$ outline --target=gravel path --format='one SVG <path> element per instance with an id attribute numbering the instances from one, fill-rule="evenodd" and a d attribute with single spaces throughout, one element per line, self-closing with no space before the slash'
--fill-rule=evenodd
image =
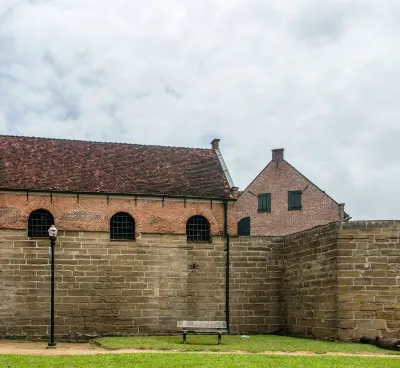
<path id="1" fill-rule="evenodd" d="M 47 348 L 47 343 L 43 342 L 30 342 L 20 341 L 0 340 L 0 354 L 13 354 L 36 355 L 43 355 L 47 356 L 56 355 L 84 355 L 107 354 L 118 354 L 141 353 L 183 353 L 176 351 L 147 350 L 135 349 L 128 349 L 108 350 L 89 343 L 57 343 L 57 348 Z M 332 356 L 353 356 L 380 357 L 400 359 L 400 355 L 393 355 L 366 353 L 359 353 L 355 354 L 345 353 L 334 353 L 318 354 L 311 352 L 289 352 L 267 351 L 259 354 L 271 355 L 312 356 L 319 356 L 323 355 Z M 185 353 L 202 354 L 256 354 L 240 351 L 235 351 L 231 352 L 187 352 Z"/>

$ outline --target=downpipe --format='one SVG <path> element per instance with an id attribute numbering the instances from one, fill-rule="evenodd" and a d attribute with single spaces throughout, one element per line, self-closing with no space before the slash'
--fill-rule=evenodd
<path id="1" fill-rule="evenodd" d="M 225 304 L 226 320 L 227 330 L 229 334 L 230 331 L 230 306 L 229 302 L 230 286 L 230 236 L 228 232 L 228 203 L 225 199 L 224 204 L 224 234 L 226 238 L 226 292 L 225 296 L 226 296 Z"/>

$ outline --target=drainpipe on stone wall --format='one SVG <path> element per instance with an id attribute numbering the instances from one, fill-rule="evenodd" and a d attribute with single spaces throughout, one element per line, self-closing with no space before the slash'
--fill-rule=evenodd
<path id="1" fill-rule="evenodd" d="M 230 287 L 229 289 L 230 273 L 230 236 L 228 232 L 228 203 L 225 199 L 224 204 L 224 232 L 226 239 L 226 322 L 228 333 L 230 332 L 230 316 L 229 295 Z"/>

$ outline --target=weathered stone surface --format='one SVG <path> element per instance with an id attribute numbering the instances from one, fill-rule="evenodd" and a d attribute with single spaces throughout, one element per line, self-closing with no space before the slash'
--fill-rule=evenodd
<path id="1" fill-rule="evenodd" d="M 285 323 L 285 328 L 289 334 L 299 334 L 305 336 L 313 336 L 321 338 L 337 338 L 338 323 L 337 318 L 337 297 L 338 293 L 337 282 L 337 248 L 336 238 L 337 226 L 329 225 L 286 237 L 284 248 L 284 265 L 283 292 Z M 324 238 L 324 242 L 318 241 Z"/>
<path id="2" fill-rule="evenodd" d="M 346 294 L 352 298 L 342 299 L 338 305 L 338 316 L 341 321 L 339 337 L 343 339 L 356 339 L 363 336 L 393 336 L 393 331 L 399 319 L 396 313 L 396 304 L 400 290 L 390 289 L 398 286 L 397 282 L 400 275 L 400 271 L 397 267 L 396 258 L 398 251 L 393 251 L 399 243 L 398 235 L 399 235 L 398 221 L 374 221 L 370 222 L 355 222 L 351 225 L 344 225 L 338 234 L 338 249 L 340 254 L 347 248 L 343 240 L 353 233 L 358 242 L 362 239 L 362 246 L 357 242 L 357 255 L 353 263 L 356 274 L 349 274 L 344 266 L 343 257 L 338 257 L 338 280 L 339 296 Z M 354 310 L 353 316 L 346 315 L 348 310 Z M 350 284 L 349 278 L 354 280 L 350 290 L 348 286 Z M 350 321 L 355 322 L 355 327 Z"/>
<path id="3" fill-rule="evenodd" d="M 233 333 L 265 333 L 283 330 L 293 334 L 323 338 L 355 339 L 364 335 L 395 337 L 400 328 L 400 292 L 399 239 L 400 227 L 397 222 L 380 222 L 370 225 L 366 221 L 350 224 L 331 224 L 284 237 L 231 237 L 230 257 L 230 328 Z M 116 334 L 123 335 L 176 332 L 176 321 L 181 320 L 225 320 L 226 238 L 215 235 L 211 244 L 187 243 L 183 235 L 154 234 L 142 234 L 134 242 L 110 241 L 108 232 L 74 232 L 62 231 L 56 246 L 56 336 L 72 338 L 82 336 Z M 2 300 L 0 311 L 0 337 L 36 337 L 48 335 L 50 271 L 49 260 L 49 243 L 47 239 L 28 240 L 24 230 L 0 229 L 0 293 Z"/>

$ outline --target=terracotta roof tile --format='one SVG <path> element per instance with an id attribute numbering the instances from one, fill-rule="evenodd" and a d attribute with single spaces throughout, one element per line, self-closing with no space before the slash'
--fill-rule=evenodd
<path id="1" fill-rule="evenodd" d="M 212 149 L 205 149 L 113 143 L 41 138 L 6 136 L 0 136 L 0 189 L 12 189 L 106 193 L 183 196 L 207 198 L 230 198 L 229 186 L 217 156 Z"/>

